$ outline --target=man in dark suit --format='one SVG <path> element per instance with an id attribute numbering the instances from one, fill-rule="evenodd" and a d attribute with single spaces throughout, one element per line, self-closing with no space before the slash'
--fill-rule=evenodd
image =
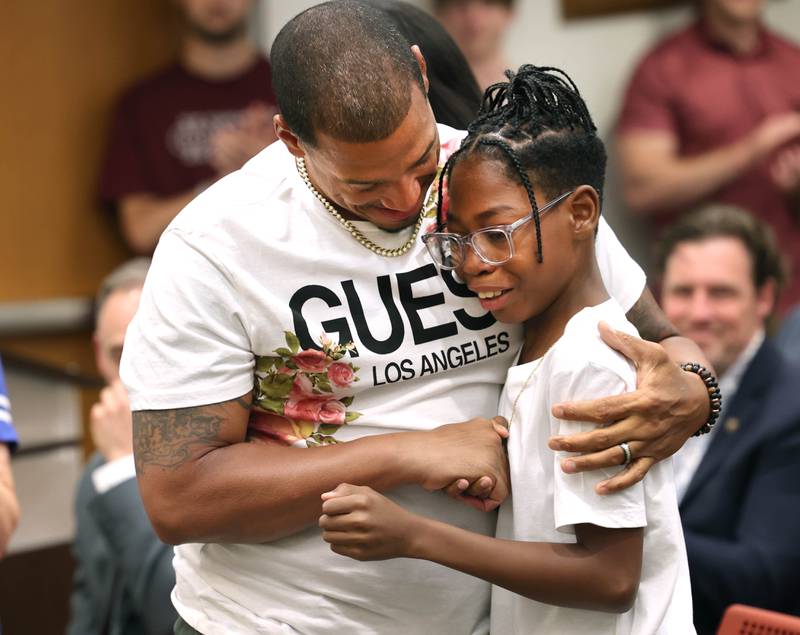
<path id="1" fill-rule="evenodd" d="M 714 633 L 726 607 L 735 602 L 800 615 L 800 372 L 765 335 L 765 323 L 773 310 L 782 278 L 781 264 L 770 229 L 742 210 L 718 206 L 688 215 L 667 231 L 661 245 L 662 305 L 666 314 L 684 335 L 694 339 L 717 369 L 723 400 L 722 415 L 711 433 L 690 440 L 674 457 L 677 487 L 689 561 L 696 627 L 699 634 Z"/>
<path id="2" fill-rule="evenodd" d="M 119 363 L 126 329 L 137 308 L 149 260 L 142 258 L 127 262 L 110 274 L 101 286 L 96 305 L 95 351 L 98 368 L 107 384 L 90 413 L 92 438 L 97 450 L 88 463 L 79 482 L 75 505 L 77 526 L 73 552 L 76 562 L 71 599 L 71 617 L 67 633 L 71 635 L 165 635 L 171 632 L 177 616 L 169 598 L 176 579 L 172 566 L 172 548 L 160 542 L 151 526 L 139 496 L 132 455 L 132 425 L 130 408 L 126 392 L 119 380 Z"/>

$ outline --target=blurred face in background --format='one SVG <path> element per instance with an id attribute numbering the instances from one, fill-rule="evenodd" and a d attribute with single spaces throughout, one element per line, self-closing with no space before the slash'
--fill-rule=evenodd
<path id="1" fill-rule="evenodd" d="M 730 24 L 741 24 L 753 22 L 759 20 L 763 8 L 765 4 L 765 0 L 703 0 L 703 7 L 705 14 L 711 18 L 723 21 Z"/>
<path id="2" fill-rule="evenodd" d="M 225 44 L 243 35 L 246 31 L 248 14 L 252 5 L 251 0 L 176 0 L 183 15 L 186 24 L 192 34 L 209 43 Z"/>
<path id="3" fill-rule="evenodd" d="M 501 46 L 503 36 L 513 16 L 511 8 L 506 3 L 488 0 L 449 0 L 441 5 L 436 15 L 471 62 L 479 61 L 493 55 Z"/>
<path id="4" fill-rule="evenodd" d="M 763 328 L 765 321 L 771 312 L 774 300 L 775 286 L 771 279 L 759 289 L 754 285 L 751 258 L 746 246 L 735 237 L 715 237 L 704 240 L 678 243 L 666 261 L 663 282 L 661 304 L 665 313 L 682 334 L 696 342 L 720 374 L 724 373 L 745 349 L 757 331 Z"/>
<path id="5" fill-rule="evenodd" d="M 98 314 L 94 338 L 95 356 L 98 369 L 104 380 L 108 384 L 119 378 L 119 366 L 123 348 L 123 344 L 126 331 L 138 307 L 142 291 L 140 287 L 118 289 L 111 293 L 103 304 Z"/>

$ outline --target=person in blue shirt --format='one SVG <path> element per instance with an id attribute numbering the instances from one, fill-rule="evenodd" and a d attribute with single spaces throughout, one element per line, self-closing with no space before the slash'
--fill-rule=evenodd
<path id="1" fill-rule="evenodd" d="M 2 364 L 0 360 L 0 558 L 4 555 L 11 536 L 17 525 L 19 517 L 19 507 L 14 484 L 10 457 L 17 445 L 17 435 L 13 425 L 9 399 L 7 393 Z"/>

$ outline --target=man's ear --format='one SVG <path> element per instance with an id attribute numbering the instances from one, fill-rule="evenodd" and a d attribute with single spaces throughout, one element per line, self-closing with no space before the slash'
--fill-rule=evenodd
<path id="1" fill-rule="evenodd" d="M 304 158 L 306 153 L 302 146 L 302 143 L 298 136 L 289 128 L 287 123 L 282 115 L 279 113 L 274 115 L 273 122 L 276 135 L 285 145 L 292 155 L 299 158 Z"/>
<path id="2" fill-rule="evenodd" d="M 772 313 L 776 303 L 777 297 L 777 281 L 773 278 L 768 278 L 761 287 L 757 289 L 756 302 L 756 308 L 758 317 L 764 322 L 769 318 Z"/>
<path id="3" fill-rule="evenodd" d="M 573 232 L 577 238 L 594 240 L 597 226 L 599 221 L 600 209 L 600 198 L 598 193 L 592 186 L 586 185 L 582 185 L 576 188 L 570 199 L 570 210 Z"/>
<path id="4" fill-rule="evenodd" d="M 426 94 L 429 89 L 429 80 L 427 76 L 427 65 L 423 55 L 418 45 L 415 44 L 411 46 L 412 53 L 416 59 L 421 71 L 422 76 Z"/>

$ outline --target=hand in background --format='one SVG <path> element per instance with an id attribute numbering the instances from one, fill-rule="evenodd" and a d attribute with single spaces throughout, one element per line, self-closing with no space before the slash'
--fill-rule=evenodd
<path id="1" fill-rule="evenodd" d="M 752 142 L 756 158 L 761 159 L 765 158 L 783 145 L 795 139 L 800 137 L 800 112 L 788 112 L 771 116 L 764 120 L 751 134 L 750 138 Z"/>
<path id="2" fill-rule="evenodd" d="M 399 557 L 411 557 L 413 543 L 420 517 L 404 509 L 370 487 L 341 484 L 334 490 L 322 494 L 322 515 L 319 520 L 323 539 L 330 544 L 333 552 L 359 560 L 382 560 Z"/>
<path id="3" fill-rule="evenodd" d="M 242 167 L 242 165 L 276 139 L 272 118 L 275 111 L 262 103 L 255 103 L 244 111 L 238 123 L 221 128 L 211 138 L 211 162 L 220 177 L 225 175 Z"/>
<path id="4" fill-rule="evenodd" d="M 94 445 L 108 462 L 132 454 L 132 417 L 127 392 L 119 379 L 103 389 L 100 394 L 100 400 L 92 406 L 90 413 L 90 429 Z"/>
<path id="5" fill-rule="evenodd" d="M 781 151 L 773 163 L 770 172 L 773 182 L 777 185 L 780 190 L 784 192 L 791 201 L 796 220 L 800 221 L 800 145 L 794 145 Z"/>

